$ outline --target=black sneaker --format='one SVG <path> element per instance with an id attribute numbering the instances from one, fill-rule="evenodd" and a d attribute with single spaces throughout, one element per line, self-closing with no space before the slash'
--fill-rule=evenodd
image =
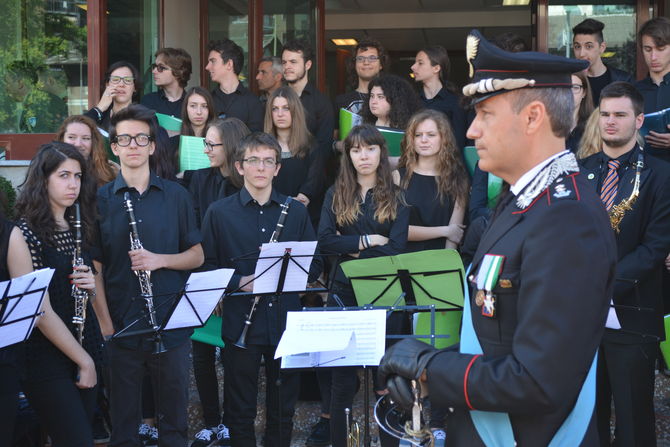
<path id="1" fill-rule="evenodd" d="M 218 441 L 218 446 L 223 447 L 231 447 L 231 440 L 229 430 L 229 428 L 223 424 L 220 424 L 217 428 L 217 434 L 216 434 Z"/>
<path id="2" fill-rule="evenodd" d="M 308 447 L 314 447 L 325 446 L 331 444 L 330 425 L 330 419 L 321 417 L 317 423 L 313 427 L 309 437 L 306 441 L 305 445 Z"/>
<path id="3" fill-rule="evenodd" d="M 209 447 L 215 445 L 215 441 L 217 441 L 217 427 L 212 427 L 208 428 L 204 428 L 195 434 L 195 439 L 190 445 L 190 447 Z"/>
<path id="4" fill-rule="evenodd" d="M 139 427 L 139 437 L 141 442 L 143 446 L 148 447 L 158 446 L 158 430 L 154 427 L 147 424 L 141 424 Z"/>
<path id="5" fill-rule="evenodd" d="M 106 425 L 102 417 L 96 417 L 93 422 L 92 429 L 93 434 L 94 444 L 102 444 L 106 443 L 110 441 L 110 434 L 106 427 Z"/>

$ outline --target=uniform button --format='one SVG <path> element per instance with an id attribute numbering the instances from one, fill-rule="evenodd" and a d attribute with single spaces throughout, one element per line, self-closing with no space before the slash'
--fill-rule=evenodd
<path id="1" fill-rule="evenodd" d="M 141 223 L 142 221 L 142 219 L 138 219 L 138 222 Z"/>
<path id="2" fill-rule="evenodd" d="M 272 307 L 273 305 L 271 301 L 269 304 L 268 302 L 268 307 Z"/>
<path id="3" fill-rule="evenodd" d="M 260 230 L 263 232 L 265 232 L 265 229 L 263 228 Z"/>
<path id="4" fill-rule="evenodd" d="M 260 212 L 261 216 L 263 213 L 262 209 Z"/>

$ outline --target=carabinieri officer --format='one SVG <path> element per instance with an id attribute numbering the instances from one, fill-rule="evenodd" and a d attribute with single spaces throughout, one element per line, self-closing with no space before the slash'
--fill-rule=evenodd
<path id="1" fill-rule="evenodd" d="M 468 38 L 466 54 L 474 77 L 463 93 L 473 98 L 477 115 L 467 133 L 476 143 L 481 168 L 502 178 L 511 185 L 511 192 L 502 202 L 482 238 L 468 275 L 469 300 L 465 302 L 460 351 L 436 349 L 415 340 L 404 340 L 387 350 L 379 369 L 380 379 L 387 383 L 393 401 L 411 406 L 409 378 L 427 386 L 432 401 L 453 408 L 447 418 L 447 446 L 546 446 L 594 446 L 598 444 L 594 415 L 596 354 L 603 332 L 613 281 L 616 247 L 606 212 L 579 169 L 575 157 L 565 149 L 565 138 L 570 132 L 572 115 L 571 74 L 587 67 L 584 62 L 535 52 L 509 53 L 492 46 L 475 29 Z"/>

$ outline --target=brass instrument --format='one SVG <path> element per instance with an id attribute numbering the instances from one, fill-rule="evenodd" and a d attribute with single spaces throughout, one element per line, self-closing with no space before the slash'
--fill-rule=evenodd
<path id="1" fill-rule="evenodd" d="M 150 325 L 154 331 L 158 331 L 160 327 L 157 322 L 156 317 L 153 299 L 153 293 L 151 281 L 151 271 L 143 270 L 136 270 L 134 272 L 138 278 L 141 296 L 145 301 L 146 310 L 149 318 Z M 124 192 L 124 206 L 128 215 L 130 230 L 129 239 L 130 237 L 130 250 L 142 250 L 143 246 L 140 240 L 133 205 L 128 192 Z M 159 338 L 156 341 L 155 353 L 160 353 L 166 350 L 161 344 Z"/>
<path id="2" fill-rule="evenodd" d="M 347 447 L 362 447 L 360 432 L 360 427 L 358 423 L 354 421 L 349 408 L 345 408 L 346 429 L 347 441 Z"/>
<path id="3" fill-rule="evenodd" d="M 72 318 L 72 322 L 76 328 L 76 337 L 80 345 L 84 339 L 83 334 L 86 317 L 86 309 L 89 297 L 88 292 L 73 284 L 71 294 L 74 300 L 74 313 Z M 75 231 L 75 246 L 72 263 L 74 273 L 80 267 L 84 265 L 84 261 L 81 254 L 82 238 L 81 223 L 80 204 L 77 202 L 74 203 L 75 218 L 73 224 Z"/>
<path id="4" fill-rule="evenodd" d="M 636 169 L 633 189 L 629 197 L 617 204 L 611 207 L 609 214 L 610 222 L 613 229 L 616 233 L 620 232 L 619 226 L 626 212 L 631 210 L 639 195 L 641 170 L 644 168 L 644 160 L 641 148 L 640 150 L 636 164 Z"/>
<path id="5" fill-rule="evenodd" d="M 249 328 L 253 321 L 252 319 L 255 313 L 261 297 L 257 294 L 253 300 L 250 310 L 246 316 L 241 334 L 233 345 L 239 348 L 246 349 L 246 339 Z M 276 227 L 271 236 L 269 243 L 276 243 L 280 237 L 292 198 L 289 196 L 284 203 L 280 205 L 281 211 Z"/>

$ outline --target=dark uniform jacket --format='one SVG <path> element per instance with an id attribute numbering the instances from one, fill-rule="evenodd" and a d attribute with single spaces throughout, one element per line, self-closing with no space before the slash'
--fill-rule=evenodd
<path id="1" fill-rule="evenodd" d="M 468 277 L 471 287 L 470 306 L 474 328 L 483 351 L 482 357 L 447 350 L 437 354 L 428 365 L 427 372 L 430 396 L 433 402 L 441 402 L 455 410 L 447 416 L 447 446 L 483 446 L 467 409 L 505 412 L 509 414 L 517 446 L 546 446 L 573 408 L 602 337 L 614 277 L 615 243 L 604 208 L 581 173 L 559 176 L 524 209 L 518 207 L 515 200 L 505 200 L 483 236 L 473 259 L 471 272 L 477 273 L 485 254 L 503 255 L 505 259 L 499 281 L 492 291 L 496 296 L 496 318 L 482 316 L 482 308 L 476 305 L 473 274 Z M 596 446 L 598 440 L 594 417 L 581 445 Z"/>
<path id="2" fill-rule="evenodd" d="M 606 338 L 622 342 L 640 342 L 640 335 L 646 336 L 644 341 L 654 341 L 654 337 L 664 337 L 663 323 L 662 278 L 665 258 L 670 251 L 670 164 L 645 153 L 644 164 L 640 178 L 640 193 L 631 210 L 627 211 L 619 226 L 620 232 L 616 234 L 617 250 L 617 262 L 614 295 L 614 304 L 632 307 L 616 307 L 616 313 L 624 331 L 606 330 Z M 620 178 L 618 191 L 614 201 L 615 205 L 631 195 L 635 176 L 635 166 L 640 148 L 636 145 L 634 149 L 620 158 L 622 162 L 619 172 Z M 599 191 L 607 173 L 609 157 L 601 151 L 581 161 L 584 171 L 588 178 L 590 189 Z M 639 306 L 642 310 L 632 309 Z"/>

